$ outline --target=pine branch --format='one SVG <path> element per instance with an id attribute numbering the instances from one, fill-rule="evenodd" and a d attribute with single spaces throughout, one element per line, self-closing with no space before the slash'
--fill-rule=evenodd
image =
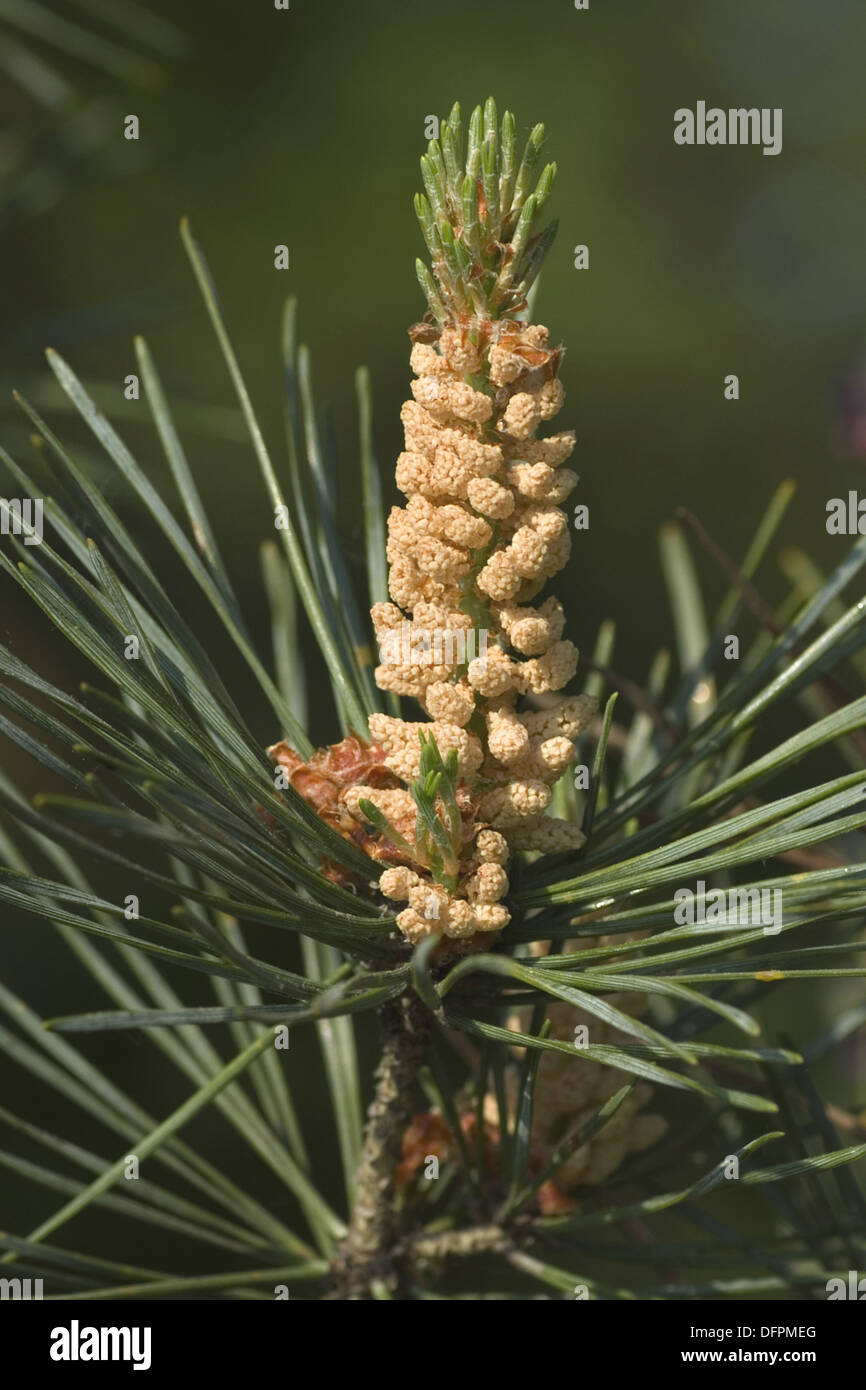
<path id="1" fill-rule="evenodd" d="M 781 979 L 860 979 L 866 862 L 859 862 L 866 784 L 863 768 L 764 798 L 763 788 L 813 755 L 846 754 L 866 726 L 866 695 L 851 699 L 834 673 L 847 664 L 861 676 L 866 605 L 840 598 L 866 562 L 861 539 L 826 580 L 798 563 L 794 594 L 771 614 L 754 579 L 791 493 L 779 488 L 739 566 L 685 516 L 732 586 L 711 624 L 683 532 L 666 531 L 665 559 L 681 662 L 680 682 L 668 693 L 668 632 L 644 690 L 615 673 L 612 623 L 602 626 L 583 696 L 552 700 L 554 668 L 538 666 L 552 643 L 568 667 L 559 604 L 531 616 L 507 581 L 534 567 L 570 485 L 568 433 L 543 439 L 534 432 L 560 408 L 559 358 L 542 327 L 516 322 L 554 231 L 536 229 L 555 166 L 537 172 L 543 127 L 535 127 L 519 162 L 513 118 L 489 101 L 472 114 L 465 143 L 457 106 L 424 157 L 418 212 L 433 264 L 418 270 L 435 319 L 413 330 L 418 448 L 402 457 L 408 496 L 440 430 L 448 468 L 465 467 L 455 496 L 439 473 L 408 518 L 388 521 L 394 552 L 432 562 L 461 618 L 495 634 L 492 659 L 533 703 L 526 711 L 487 678 L 460 657 L 434 692 L 427 738 L 400 718 L 400 697 L 428 698 L 413 663 L 377 695 L 365 615 L 335 527 L 334 460 L 320 434 L 308 353 L 296 344 L 294 305 L 287 306 L 282 341 L 288 413 L 283 465 L 264 439 L 204 257 L 186 225 L 182 235 L 241 410 L 213 428 L 244 427 L 264 480 L 263 525 L 281 530 L 263 555 L 276 679 L 256 648 L 181 442 L 179 423 L 148 347 L 136 343 L 142 382 L 181 506 L 175 515 L 90 392 L 56 353 L 49 356 L 66 407 L 86 424 L 138 508 L 156 525 L 220 623 L 226 650 L 205 650 L 192 622 L 88 473 L 31 405 L 20 401 L 52 477 L 46 542 L 29 550 L 12 534 L 0 567 L 94 667 L 98 681 L 70 696 L 0 646 L 0 730 L 75 792 L 28 802 L 0 772 L 0 897 L 39 930 L 50 924 L 108 998 L 111 1008 L 44 1021 L 0 986 L 2 1053 L 90 1116 L 197 1189 L 195 1204 L 146 1179 L 135 1203 L 111 1192 L 117 1159 L 42 1135 L 85 1171 L 87 1184 L 0 1150 L 0 1164 L 71 1199 L 28 1239 L 4 1234 L 5 1261 L 24 1259 L 100 1298 L 211 1293 L 239 1297 L 276 1274 L 313 1283 L 330 1273 L 329 1298 L 433 1297 L 425 1272 L 452 1258 L 484 1253 L 493 1269 L 568 1298 L 586 1258 L 627 1266 L 621 1287 L 584 1280 L 595 1297 L 702 1297 L 803 1289 L 840 1248 L 854 1263 L 865 1209 L 851 1169 L 865 1145 L 839 1146 L 826 1117 L 860 1140 L 863 1125 L 819 1100 L 795 1050 L 759 1046 L 760 1004 Z M 58 1250 L 40 1237 L 95 1204 L 251 1253 L 256 1269 L 191 1277 Z M 317 1028 L 349 1204 L 348 1230 L 313 1180 L 281 1055 L 268 1045 L 270 1029 Z M 146 1115 L 75 1046 L 72 1034 L 138 1029 L 197 1089 L 169 1120 Z M 175 1128 L 206 1105 L 229 1123 L 296 1200 L 306 1228 L 297 1234 L 177 1137 Z M 717 1167 L 695 1177 L 695 1144 L 716 1156 L 735 1136 L 743 1156 L 772 1139 L 776 1163 L 744 1173 L 744 1187 L 788 1222 L 785 1236 L 759 1243 L 705 1213 L 701 1199 L 721 1183 Z M 730 876 L 742 892 L 785 891 L 779 942 L 754 925 L 733 931 L 674 926 L 675 889 L 706 873 Z M 386 545 L 367 380 L 358 379 L 369 597 L 388 610 Z M 328 670 L 342 743 L 316 751 L 306 731 L 306 686 L 298 650 L 304 620 Z M 279 735 L 268 756 L 218 673 L 239 653 Z M 364 1128 L 352 1015 L 380 1011 L 383 1047 Z M 719 671 L 717 634 L 742 602 L 760 629 L 741 662 Z M 131 918 L 101 879 L 92 891 L 82 866 L 92 863 L 160 895 Z M 463 1080 L 452 1091 L 428 1042 L 432 1014 L 457 1045 Z M 712 1282 L 650 1285 L 643 1276 L 665 1250 L 665 1270 L 713 1263 Z M 239 1058 L 262 1054 L 248 1091 L 211 1041 L 210 1029 L 229 1029 Z M 641 1129 L 654 1146 L 592 1171 L 599 1148 Z M 582 793 L 565 786 L 571 736 L 587 740 L 591 783 Z M 443 1160 L 439 1183 L 412 1178 L 411 1134 Z M 857 1006 L 812 1044 L 817 1054 L 845 1043 L 865 1021 Z M 648 1098 L 694 1109 L 666 1142 L 661 1116 L 639 1113 Z M 218 1004 L 189 1003 L 179 992 L 188 970 L 210 978 Z M 780 743 L 774 718 L 784 701 L 805 706 L 808 722 Z M 547 1134 L 534 1123 L 550 1101 L 586 1089 Z M 24 496 L 44 492 L 19 461 L 0 455 Z M 710 1230 L 715 1244 L 687 1242 L 668 1211 Z M 780 1114 L 788 1132 L 754 1135 L 754 1115 Z M 286 931 L 300 939 L 303 975 L 286 969 Z M 635 708 L 631 721 L 612 723 L 618 690 Z M 342 795 L 356 788 L 372 837 Z M 835 698 L 817 717 L 810 703 L 823 684 Z M 589 1045 L 575 1047 L 574 1020 L 589 1020 Z M 767 750 L 745 759 L 762 720 Z M 141 645 L 136 661 L 121 650 L 128 633 Z M 0 1123 L 37 1136 L 2 1111 Z M 532 834 L 513 824 L 517 804 Z"/>
<path id="2" fill-rule="evenodd" d="M 367 1113 L 363 1148 L 355 1186 L 355 1199 L 348 1233 L 341 1245 L 334 1269 L 335 1283 L 334 1298 L 371 1299 L 373 1282 L 380 1281 L 391 1291 L 398 1287 L 399 1278 L 395 1262 L 396 1218 L 394 1207 L 394 1180 L 403 1137 L 414 1112 L 414 1092 L 430 1029 L 430 1015 L 417 996 L 406 995 L 382 1008 L 382 1051 L 375 1073 L 375 1093 Z"/>

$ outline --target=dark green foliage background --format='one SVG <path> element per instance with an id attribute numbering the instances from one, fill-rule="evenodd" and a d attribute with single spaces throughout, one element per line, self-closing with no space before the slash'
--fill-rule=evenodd
<path id="1" fill-rule="evenodd" d="M 300 293 L 302 334 L 312 347 L 318 395 L 334 405 L 340 441 L 353 450 L 353 367 L 365 361 L 374 375 L 379 455 L 389 465 L 400 445 L 398 410 L 408 379 L 406 327 L 421 311 L 411 261 L 422 249 L 411 206 L 426 114 L 495 94 L 522 126 L 543 119 L 560 176 L 550 209 L 560 217 L 560 236 L 545 270 L 537 307 L 555 336 L 565 342 L 566 420 L 579 430 L 576 464 L 593 521 L 571 571 L 572 627 L 585 644 L 600 618 L 615 613 L 637 674 L 657 639 L 657 625 L 646 620 L 664 601 L 655 552 L 655 528 L 680 502 L 695 508 L 737 555 L 773 485 L 787 473 L 799 478 L 800 493 L 787 534 L 827 562 L 845 545 L 824 535 L 824 503 L 859 481 L 859 471 L 836 458 L 828 443 L 838 381 L 866 349 L 866 191 L 862 176 L 866 127 L 861 68 L 866 12 L 854 1 L 643 0 L 575 11 L 569 0 L 328 3 L 298 0 L 284 13 L 263 0 L 227 5 L 180 0 L 159 6 L 192 37 L 191 56 L 168 70 L 161 91 L 130 95 L 128 109 L 140 113 L 145 167 L 124 179 L 77 185 L 51 213 L 8 232 L 3 250 L 4 312 L 2 371 L 20 380 L 49 340 L 85 374 L 114 380 L 132 366 L 130 334 L 147 333 L 172 394 L 229 402 L 176 233 L 178 216 L 187 212 L 208 254 L 260 412 L 278 438 L 281 376 L 276 348 L 281 298 L 289 288 Z M 784 107 L 784 152 L 769 159 L 757 148 L 679 148 L 673 142 L 673 111 L 701 99 L 711 104 Z M 190 445 L 201 471 L 211 472 L 239 550 L 263 534 L 259 484 L 241 456 Z M 356 479 L 349 465 L 343 472 L 344 510 L 360 556 Z M 728 371 L 741 377 L 740 403 L 724 402 L 721 382 Z M 572 246 L 590 246 L 591 270 L 573 271 Z M 273 270 L 273 245 L 291 247 L 291 271 Z"/>

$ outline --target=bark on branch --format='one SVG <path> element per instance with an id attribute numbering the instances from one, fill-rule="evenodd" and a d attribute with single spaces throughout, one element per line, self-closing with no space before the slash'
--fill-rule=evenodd
<path id="1" fill-rule="evenodd" d="M 357 1177 L 355 1197 L 349 1228 L 335 1263 L 335 1297 L 342 1299 L 372 1299 L 371 1285 L 380 1279 L 391 1292 L 397 1287 L 398 1278 L 394 1257 L 397 1232 L 394 1207 L 395 1169 L 400 1157 L 402 1140 L 414 1112 L 415 1088 L 429 1033 L 431 1017 L 417 995 L 405 995 L 385 1006 L 382 1012 L 383 1047 L 375 1075 L 375 1093 L 367 1113 L 364 1143 Z"/>

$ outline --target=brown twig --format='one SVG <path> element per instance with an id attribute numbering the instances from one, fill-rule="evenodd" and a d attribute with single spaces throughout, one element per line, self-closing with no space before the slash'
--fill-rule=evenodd
<path id="1" fill-rule="evenodd" d="M 657 731 L 671 744 L 678 742 L 682 736 L 682 731 L 669 721 L 663 712 L 648 693 L 634 681 L 606 665 L 590 661 L 587 668 L 602 675 L 609 684 L 619 689 L 635 710 L 648 715 Z"/>
<path id="2" fill-rule="evenodd" d="M 402 1252 L 411 1264 L 437 1262 L 452 1256 L 468 1256 L 481 1253 L 500 1252 L 511 1245 L 512 1237 L 499 1225 L 491 1224 L 415 1238 L 402 1246 Z"/>
<path id="3" fill-rule="evenodd" d="M 825 1112 L 829 1120 L 842 1132 L 857 1138 L 866 1138 L 866 1112 L 858 1115 L 837 1106 L 831 1102 L 827 1102 L 825 1106 Z"/>
<path id="4" fill-rule="evenodd" d="M 413 1116 L 415 1088 L 429 1033 L 430 1015 L 416 995 L 406 994 L 382 1009 L 383 1047 L 375 1075 L 375 1093 L 367 1113 L 366 1128 L 349 1229 L 334 1264 L 334 1298 L 371 1300 L 373 1283 L 379 1279 L 392 1292 L 400 1282 L 394 1259 L 396 1224 L 394 1201 L 394 1179 L 404 1134 Z"/>
<path id="5" fill-rule="evenodd" d="M 746 606 L 760 625 L 775 635 L 780 635 L 783 629 L 775 614 L 754 585 L 739 569 L 727 552 L 709 533 L 697 517 L 685 507 L 677 507 L 675 516 L 687 525 L 721 569 L 731 584 L 741 595 Z"/>

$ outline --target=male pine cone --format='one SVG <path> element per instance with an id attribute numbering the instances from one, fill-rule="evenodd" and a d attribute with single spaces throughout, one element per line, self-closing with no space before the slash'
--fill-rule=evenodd
<path id="1" fill-rule="evenodd" d="M 534 128 L 519 169 L 514 158 L 514 121 L 506 112 L 500 125 L 492 101 L 473 112 L 464 162 L 459 107 L 455 107 L 421 164 L 428 195 L 415 201 L 432 260 L 432 274 L 418 263 L 431 311 L 412 331 L 412 397 L 401 409 L 406 448 L 397 461 L 396 481 L 407 502 L 392 509 L 388 522 L 389 602 L 374 605 L 372 616 L 382 658 L 375 675 L 379 688 L 416 699 L 432 723 L 415 723 L 379 714 L 370 717 L 371 738 L 384 752 L 384 763 L 407 787 L 406 791 L 355 785 L 346 794 L 346 806 L 361 822 L 366 819 L 361 802 L 371 803 L 410 844 L 417 802 L 409 788 L 422 771 L 422 734 L 433 737 L 442 756 L 454 750 L 463 798 L 457 882 L 446 887 L 421 865 L 387 868 L 379 881 L 384 896 L 409 903 L 396 919 L 413 943 L 433 932 L 460 939 L 507 926 L 507 863 L 512 850 L 558 851 L 578 847 L 584 838 L 576 824 L 547 815 L 552 786 L 572 764 L 575 738 L 594 716 L 596 703 L 588 695 L 549 699 L 574 677 L 579 652 L 564 635 L 565 613 L 557 597 L 534 603 L 545 583 L 565 565 L 571 549 L 569 518 L 562 506 L 578 479 L 564 464 L 574 449 L 573 431 L 537 438 L 537 429 L 559 412 L 565 396 L 558 375 L 563 349 L 550 346 L 546 327 L 524 322 L 526 293 L 552 240 L 552 228 L 534 234 L 534 223 L 553 182 L 554 165 L 544 168 L 534 194 L 528 190 L 544 129 Z"/>

